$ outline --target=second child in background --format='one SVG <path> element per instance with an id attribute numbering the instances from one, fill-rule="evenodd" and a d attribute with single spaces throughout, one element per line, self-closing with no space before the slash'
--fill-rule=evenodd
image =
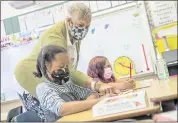
<path id="1" fill-rule="evenodd" d="M 106 57 L 102 56 L 97 56 L 93 58 L 92 58 L 89 63 L 87 72 L 88 76 L 89 76 L 95 79 L 99 79 L 97 80 L 100 81 L 104 83 L 107 83 L 118 88 L 120 90 L 133 89 L 135 87 L 135 83 L 133 79 L 119 79 L 115 78 L 115 77 L 112 70 L 111 64 L 110 64 L 108 59 Z"/>
<path id="2" fill-rule="evenodd" d="M 120 91 L 129 89 L 133 89 L 135 87 L 135 83 L 134 80 L 130 79 L 126 80 L 122 79 L 119 79 L 115 78 L 115 77 L 112 70 L 111 64 L 110 64 L 108 59 L 106 57 L 102 56 L 97 56 L 95 57 L 90 60 L 87 72 L 88 76 L 89 76 L 95 79 L 99 79 L 97 80 L 100 81 L 104 83 L 107 83 L 119 89 Z M 162 106 L 163 112 L 169 111 L 176 110 L 176 106 L 173 100 L 169 100 L 171 101 L 164 101 L 162 102 Z"/>

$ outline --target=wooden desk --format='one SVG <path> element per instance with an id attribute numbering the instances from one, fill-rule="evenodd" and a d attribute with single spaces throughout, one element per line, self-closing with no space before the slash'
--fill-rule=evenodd
<path id="1" fill-rule="evenodd" d="M 177 76 L 175 77 L 170 77 L 170 80 L 166 81 L 159 81 L 157 80 L 152 82 L 152 87 L 147 89 L 149 91 L 150 91 L 151 94 L 150 99 L 153 102 L 157 102 L 166 101 L 174 99 L 177 99 L 178 95 L 177 97 Z"/>
<path id="2" fill-rule="evenodd" d="M 149 82 L 151 83 L 151 87 L 146 88 L 142 88 L 147 92 L 148 100 L 148 104 L 147 108 L 143 109 L 126 112 L 115 114 L 105 116 L 101 117 L 93 118 L 92 115 L 92 110 L 90 110 L 74 114 L 63 117 L 57 121 L 73 121 L 71 122 L 80 121 L 110 121 L 119 120 L 121 119 L 134 117 L 143 115 L 147 114 L 151 114 L 156 113 L 160 111 L 160 106 L 157 104 L 152 103 L 154 102 L 158 102 L 167 100 L 176 99 L 177 97 L 177 77 L 170 77 L 170 80 L 166 82 L 167 81 L 160 81 L 156 80 L 146 81 L 144 82 Z M 138 89 L 135 91 L 141 90 L 143 89 Z"/>
<path id="3" fill-rule="evenodd" d="M 147 102 L 147 108 L 143 109 L 137 110 L 126 112 L 115 114 L 105 116 L 101 117 L 93 118 L 92 114 L 92 110 L 90 110 L 74 114 L 63 117 L 57 121 L 66 121 L 71 122 L 69 121 L 73 122 L 78 121 L 76 122 L 83 121 L 90 121 L 94 122 L 99 121 L 110 121 L 119 120 L 121 119 L 134 117 L 148 114 L 152 114 L 156 113 L 160 111 L 160 106 L 157 104 L 155 104 L 150 101 L 150 97 L 152 93 L 151 94 L 150 90 L 145 89 L 143 90 L 146 90 L 148 99 Z M 142 90 L 142 89 L 138 89 L 134 91 Z M 151 88 L 150 86 L 149 88 Z"/>

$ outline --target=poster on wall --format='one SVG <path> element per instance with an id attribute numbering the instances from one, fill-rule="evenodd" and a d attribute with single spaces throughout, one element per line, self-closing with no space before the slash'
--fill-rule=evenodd
<path id="1" fill-rule="evenodd" d="M 26 15 L 25 14 L 25 19 L 27 30 L 29 30 L 29 31 L 37 28 L 36 21 L 36 17 L 34 12 L 31 13 Z"/>
<path id="2" fill-rule="evenodd" d="M 38 30 L 34 30 L 30 31 L 27 31 L 14 34 L 10 35 L 6 35 L 1 37 L 1 51 L 6 50 L 13 47 L 18 47 L 22 45 L 25 45 L 37 39 L 39 39 L 40 34 Z"/>
<path id="3" fill-rule="evenodd" d="M 97 12 L 98 11 L 97 2 L 95 1 L 90 1 L 90 6 L 91 12 Z"/>
<path id="4" fill-rule="evenodd" d="M 1 21 L 1 36 L 6 35 L 6 34 L 3 21 Z"/>
<path id="5" fill-rule="evenodd" d="M 153 28 L 155 28 L 163 25 L 170 24 L 170 23 L 177 22 L 177 10 L 175 5 L 175 1 L 147 1 L 146 3 L 146 7 L 148 14 L 152 27 Z"/>
<path id="6" fill-rule="evenodd" d="M 28 29 L 26 27 L 25 16 L 19 16 L 18 19 L 19 19 L 20 29 L 21 33 L 23 31 L 25 31 Z"/>
<path id="7" fill-rule="evenodd" d="M 97 1 L 98 10 L 101 10 L 106 9 L 111 7 L 111 2 L 109 1 Z"/>
<path id="8" fill-rule="evenodd" d="M 48 9 L 46 9 L 35 12 L 35 16 L 37 19 L 37 26 L 38 28 L 48 26 L 52 24 L 54 24 L 53 16 L 52 13 L 52 9 L 50 8 Z"/>

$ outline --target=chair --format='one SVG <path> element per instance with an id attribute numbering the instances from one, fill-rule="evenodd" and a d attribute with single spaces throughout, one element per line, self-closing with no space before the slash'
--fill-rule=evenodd
<path id="1" fill-rule="evenodd" d="M 26 112 L 25 112 L 13 118 L 13 121 L 16 122 L 43 122 L 41 118 L 37 115 L 38 114 L 32 111 L 28 111 Z"/>
<path id="2" fill-rule="evenodd" d="M 7 122 L 11 122 L 13 118 L 14 117 L 20 115 L 23 111 L 22 110 L 22 106 L 18 106 L 20 107 L 17 107 L 13 109 L 12 109 L 8 112 L 7 121 Z"/>
<path id="3" fill-rule="evenodd" d="M 29 93 L 25 93 L 25 92 L 24 90 L 23 94 L 19 94 L 18 92 L 19 97 L 21 100 L 26 110 L 29 111 L 35 112 L 42 120 L 43 121 L 45 121 L 45 116 L 43 111 L 40 105 L 40 103 L 38 99 L 33 96 Z"/>

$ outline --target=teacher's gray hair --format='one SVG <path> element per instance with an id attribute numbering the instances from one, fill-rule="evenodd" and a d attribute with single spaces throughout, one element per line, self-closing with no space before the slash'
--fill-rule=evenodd
<path id="1" fill-rule="evenodd" d="M 68 18 L 72 18 L 74 16 L 78 16 L 78 19 L 81 20 L 87 20 L 92 17 L 91 11 L 89 7 L 83 3 L 74 3 L 70 5 L 67 10 L 67 16 Z"/>

